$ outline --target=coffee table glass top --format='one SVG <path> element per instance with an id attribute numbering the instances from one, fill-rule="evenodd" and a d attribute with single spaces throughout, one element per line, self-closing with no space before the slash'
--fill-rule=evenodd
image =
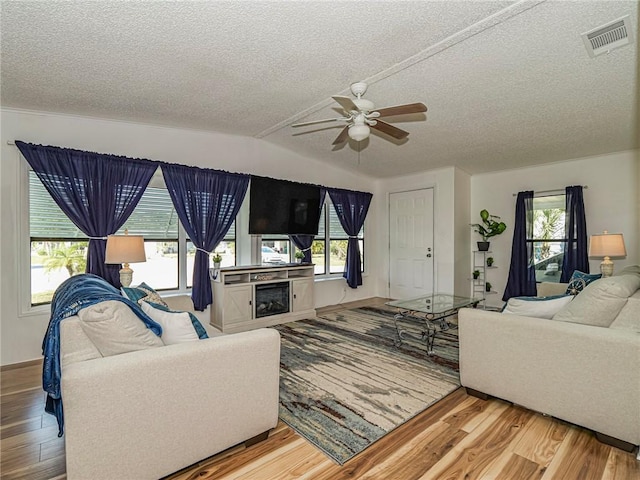
<path id="1" fill-rule="evenodd" d="M 411 299 L 403 300 L 397 300 L 384 303 L 389 306 L 408 311 L 432 314 L 441 314 L 452 310 L 456 310 L 477 303 L 481 300 L 474 298 L 456 296 L 445 294 L 435 294 L 422 296 Z"/>

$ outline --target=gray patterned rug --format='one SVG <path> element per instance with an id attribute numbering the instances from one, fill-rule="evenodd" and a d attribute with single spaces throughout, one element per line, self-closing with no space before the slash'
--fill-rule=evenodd
<path id="1" fill-rule="evenodd" d="M 410 339 L 398 348 L 394 346 L 395 330 L 392 311 L 382 308 L 366 307 L 329 313 L 310 320 L 304 320 L 276 326 L 282 337 L 280 396 L 280 418 L 302 436 L 310 441 L 338 463 L 342 464 L 394 429 L 459 387 L 457 330 L 449 330 L 440 334 L 436 339 L 434 356 L 427 356 L 425 344 Z"/>

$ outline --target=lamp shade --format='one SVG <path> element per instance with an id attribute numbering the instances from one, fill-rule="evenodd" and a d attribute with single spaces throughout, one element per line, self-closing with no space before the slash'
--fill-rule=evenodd
<path id="1" fill-rule="evenodd" d="M 138 235 L 108 235 L 107 240 L 105 259 L 105 263 L 109 264 L 134 263 L 146 261 L 143 237 Z"/>
<path id="2" fill-rule="evenodd" d="M 594 257 L 626 257 L 626 250 L 624 242 L 623 235 L 618 233 L 614 234 L 608 233 L 606 231 L 602 234 L 593 235 L 590 237 L 589 256 Z"/>

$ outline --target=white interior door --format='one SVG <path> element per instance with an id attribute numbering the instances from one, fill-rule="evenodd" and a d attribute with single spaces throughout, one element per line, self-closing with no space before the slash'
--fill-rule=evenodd
<path id="1" fill-rule="evenodd" d="M 389 198 L 390 226 L 390 296 L 394 299 L 405 299 L 433 293 L 433 267 L 434 263 L 433 240 L 433 188 L 412 191 L 391 193 Z"/>

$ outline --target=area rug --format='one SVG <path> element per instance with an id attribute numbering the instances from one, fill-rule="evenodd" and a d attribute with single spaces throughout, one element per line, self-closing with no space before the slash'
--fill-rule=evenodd
<path id="1" fill-rule="evenodd" d="M 276 326 L 281 335 L 280 419 L 341 465 L 389 432 L 421 412 L 459 387 L 457 330 L 449 330 L 438 335 L 433 356 L 427 355 L 425 345 L 418 341 L 409 340 L 397 348 L 394 343 L 396 332 L 393 321 L 393 311 L 382 308 L 365 307 L 328 313 L 315 318 Z"/>

